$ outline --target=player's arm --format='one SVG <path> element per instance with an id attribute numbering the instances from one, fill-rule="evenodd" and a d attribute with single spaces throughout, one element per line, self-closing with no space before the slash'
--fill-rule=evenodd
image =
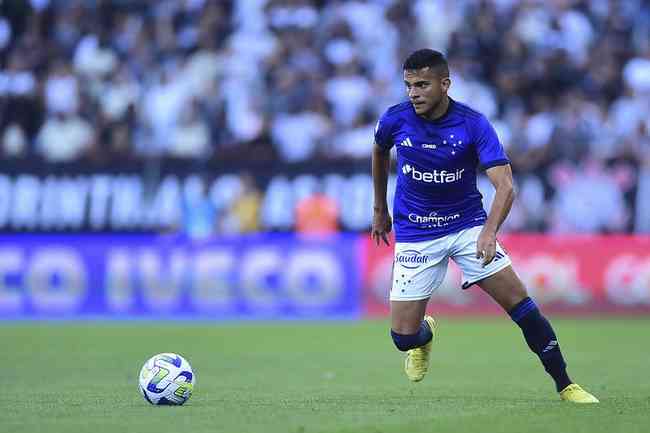
<path id="1" fill-rule="evenodd" d="M 375 143 L 373 147 L 372 160 L 372 172 L 374 192 L 374 209 L 372 227 L 372 237 L 378 245 L 381 238 L 389 246 L 388 235 L 392 228 L 392 221 L 388 211 L 387 196 L 387 186 L 390 162 L 390 149 L 386 149 L 380 146 Z"/>
<path id="2" fill-rule="evenodd" d="M 512 171 L 509 164 L 505 164 L 489 168 L 485 171 L 496 191 L 493 202 L 490 209 L 487 220 L 479 237 L 477 243 L 477 258 L 483 257 L 483 267 L 492 261 L 496 253 L 496 233 L 509 214 L 514 198 L 514 193 Z"/>

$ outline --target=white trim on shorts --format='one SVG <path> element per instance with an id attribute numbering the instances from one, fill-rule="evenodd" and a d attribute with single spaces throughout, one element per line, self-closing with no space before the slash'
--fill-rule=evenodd
<path id="1" fill-rule="evenodd" d="M 492 268 L 483 274 L 480 275 L 474 279 L 470 281 L 466 281 L 462 283 L 461 290 L 465 290 L 469 288 L 473 285 L 482 280 L 495 274 L 504 269 L 512 264 L 508 256 L 508 261 L 503 261 L 498 267 Z"/>

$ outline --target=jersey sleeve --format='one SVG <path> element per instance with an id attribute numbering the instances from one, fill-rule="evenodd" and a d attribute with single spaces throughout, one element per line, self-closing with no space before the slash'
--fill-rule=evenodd
<path id="1" fill-rule="evenodd" d="M 392 148 L 394 144 L 392 138 L 392 130 L 393 124 L 392 119 L 385 112 L 378 121 L 375 127 L 374 140 L 377 145 L 387 150 Z"/>
<path id="2" fill-rule="evenodd" d="M 481 115 L 474 125 L 474 139 L 478 155 L 480 168 L 483 170 L 496 166 L 510 164 L 510 161 L 493 127 L 485 116 Z"/>

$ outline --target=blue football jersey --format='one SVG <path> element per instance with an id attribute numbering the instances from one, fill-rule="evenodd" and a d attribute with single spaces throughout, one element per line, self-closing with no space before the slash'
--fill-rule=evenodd
<path id="1" fill-rule="evenodd" d="M 477 188 L 477 170 L 510 163 L 493 128 L 485 116 L 469 107 L 450 98 L 450 105 L 445 115 L 433 121 L 418 116 L 409 101 L 390 107 L 379 120 L 375 132 L 375 142 L 386 150 L 396 145 L 397 157 L 397 179 L 393 212 L 394 227 L 397 242 L 414 242 L 438 238 L 471 227 L 484 224 L 487 216 L 482 204 L 482 196 Z"/>

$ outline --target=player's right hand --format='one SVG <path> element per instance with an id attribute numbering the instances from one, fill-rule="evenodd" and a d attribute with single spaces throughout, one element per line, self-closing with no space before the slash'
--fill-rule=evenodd
<path id="1" fill-rule="evenodd" d="M 386 245 L 390 245 L 389 241 L 388 236 L 392 229 L 392 219 L 388 211 L 389 210 L 375 210 L 374 212 L 372 226 L 372 237 L 376 242 L 378 246 L 380 243 L 380 239 L 382 239 Z"/>

